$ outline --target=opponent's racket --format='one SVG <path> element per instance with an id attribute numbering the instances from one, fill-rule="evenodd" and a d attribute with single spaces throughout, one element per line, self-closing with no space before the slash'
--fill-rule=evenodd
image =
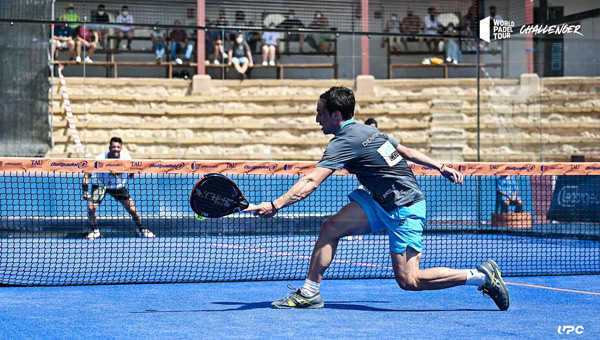
<path id="1" fill-rule="evenodd" d="M 210 218 L 222 217 L 233 213 L 242 211 L 250 206 L 250 204 L 245 197 L 235 182 L 226 176 L 219 174 L 214 173 L 206 175 L 195 184 L 190 197 L 190 205 L 193 211 L 199 216 Z"/>

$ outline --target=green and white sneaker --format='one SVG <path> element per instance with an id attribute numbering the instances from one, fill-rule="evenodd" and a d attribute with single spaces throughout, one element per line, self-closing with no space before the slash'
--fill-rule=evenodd
<path id="1" fill-rule="evenodd" d="M 290 309 L 294 308 L 299 309 L 318 309 L 324 307 L 324 303 L 320 293 L 318 293 L 311 297 L 306 297 L 301 294 L 301 290 L 288 285 L 288 288 L 293 291 L 285 298 L 280 300 L 274 301 L 271 305 L 272 308 L 277 309 Z"/>
<path id="2" fill-rule="evenodd" d="M 491 297 L 500 310 L 504 311 L 509 308 L 510 300 L 509 291 L 501 276 L 500 270 L 497 264 L 492 260 L 488 260 L 477 267 L 477 269 L 485 274 L 486 278 L 484 284 L 478 288 L 485 295 Z"/>

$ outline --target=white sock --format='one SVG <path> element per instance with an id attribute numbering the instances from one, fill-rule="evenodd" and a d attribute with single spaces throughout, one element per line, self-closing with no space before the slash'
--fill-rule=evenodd
<path id="1" fill-rule="evenodd" d="M 477 269 L 468 269 L 470 270 L 466 270 L 467 277 L 465 285 L 474 285 L 479 287 L 480 286 L 485 282 L 485 274 Z"/>
<path id="2" fill-rule="evenodd" d="M 305 297 L 311 297 L 315 295 L 320 292 L 319 291 L 320 283 L 315 282 L 308 279 L 306 279 L 304 284 L 301 288 L 301 294 Z"/>

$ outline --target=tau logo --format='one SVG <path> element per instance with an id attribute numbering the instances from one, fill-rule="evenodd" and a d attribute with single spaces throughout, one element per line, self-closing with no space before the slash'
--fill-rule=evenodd
<path id="1" fill-rule="evenodd" d="M 574 332 L 576 334 L 582 334 L 584 330 L 584 327 L 582 326 L 558 326 L 558 333 L 562 335 L 569 334 Z"/>
<path id="2" fill-rule="evenodd" d="M 571 166 L 571 170 L 579 170 L 580 166 L 581 165 L 571 165 L 570 168 Z"/>
<path id="3" fill-rule="evenodd" d="M 142 164 L 142 162 L 129 162 L 131 163 L 131 167 L 134 168 L 141 168 Z"/>
<path id="4" fill-rule="evenodd" d="M 489 169 L 492 170 L 497 170 L 499 169 L 499 165 L 495 164 L 491 165 L 489 165 Z"/>
<path id="5" fill-rule="evenodd" d="M 42 166 L 42 160 L 31 160 L 31 165 L 32 167 L 36 167 L 37 168 Z M 1 162 L 0 164 L 1 166 Z"/>
<path id="6" fill-rule="evenodd" d="M 227 162 L 226 165 L 227 169 L 233 169 L 237 167 L 237 164 L 233 163 L 231 163 Z"/>
<path id="7" fill-rule="evenodd" d="M 83 161 L 79 163 L 77 167 L 80 169 L 82 169 L 86 167 L 88 163 L 87 161 Z"/>

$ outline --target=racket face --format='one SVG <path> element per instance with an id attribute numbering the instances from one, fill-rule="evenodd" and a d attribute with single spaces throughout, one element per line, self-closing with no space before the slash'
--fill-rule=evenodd
<path id="1" fill-rule="evenodd" d="M 248 207 L 249 203 L 233 180 L 221 174 L 208 174 L 199 180 L 193 188 L 190 198 L 190 205 L 193 211 L 197 214 L 204 217 L 211 218 L 222 217 L 242 210 Z"/>

